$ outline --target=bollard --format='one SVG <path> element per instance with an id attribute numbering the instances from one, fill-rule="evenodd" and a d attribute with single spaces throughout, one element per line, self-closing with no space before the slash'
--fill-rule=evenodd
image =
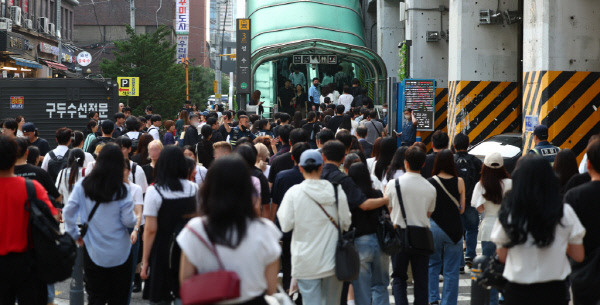
<path id="1" fill-rule="evenodd" d="M 77 247 L 77 255 L 72 275 L 70 286 L 70 305 L 84 305 L 83 276 L 83 247 Z"/>
<path id="2" fill-rule="evenodd" d="M 490 299 L 490 290 L 485 288 L 481 286 L 477 283 L 477 278 L 482 272 L 488 263 L 489 257 L 481 255 L 476 257 L 473 261 L 473 266 L 471 270 L 471 305 L 489 305 Z"/>

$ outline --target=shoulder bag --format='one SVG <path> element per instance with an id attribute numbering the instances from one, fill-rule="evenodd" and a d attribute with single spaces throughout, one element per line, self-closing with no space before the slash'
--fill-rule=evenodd
<path id="1" fill-rule="evenodd" d="M 440 186 L 442 189 L 454 203 L 458 208 L 460 211 L 460 204 L 458 200 L 448 191 L 437 175 L 434 175 L 433 178 Z"/>
<path id="2" fill-rule="evenodd" d="M 401 230 L 402 241 L 402 251 L 408 254 L 431 255 L 434 251 L 434 245 L 432 232 L 428 227 L 409 226 L 407 220 L 407 216 L 403 202 L 402 195 L 398 179 L 396 179 L 395 185 L 401 210 L 407 228 Z"/>
<path id="3" fill-rule="evenodd" d="M 336 228 L 338 231 L 338 242 L 336 247 L 335 260 L 335 272 L 336 276 L 340 281 L 349 282 L 357 280 L 360 272 L 360 258 L 354 240 L 354 231 L 352 231 L 348 234 L 342 235 L 341 228 L 331 215 L 323 208 L 323 206 L 307 194 L 310 199 L 317 204 L 330 221 Z M 338 196 L 338 190 L 337 188 L 339 184 L 333 184 L 335 195 L 336 208 L 338 208 L 338 219 L 339 219 Z"/>
<path id="4" fill-rule="evenodd" d="M 390 218 L 389 212 L 383 207 L 379 216 L 378 214 L 377 233 L 378 241 L 381 249 L 385 254 L 391 255 L 395 254 L 401 251 L 402 247 L 402 238 L 399 231 L 394 226 Z"/>
<path id="5" fill-rule="evenodd" d="M 180 288 L 180 297 L 183 305 L 195 305 L 212 304 L 223 301 L 235 299 L 240 297 L 240 290 L 241 284 L 237 273 L 230 271 L 226 271 L 224 266 L 217 252 L 215 245 L 205 239 L 197 232 L 188 225 L 185 227 L 196 236 L 212 253 L 216 257 L 219 264 L 219 269 L 220 270 L 196 275 L 184 281 Z"/>

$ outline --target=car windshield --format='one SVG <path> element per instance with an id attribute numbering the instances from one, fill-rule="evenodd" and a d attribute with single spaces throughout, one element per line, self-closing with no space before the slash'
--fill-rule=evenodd
<path id="1" fill-rule="evenodd" d="M 521 152 L 521 148 L 517 146 L 509 144 L 505 142 L 500 142 L 496 139 L 491 139 L 481 143 L 469 151 L 470 154 L 484 157 L 493 152 L 497 152 L 501 154 L 503 158 L 512 158 L 516 156 Z"/>

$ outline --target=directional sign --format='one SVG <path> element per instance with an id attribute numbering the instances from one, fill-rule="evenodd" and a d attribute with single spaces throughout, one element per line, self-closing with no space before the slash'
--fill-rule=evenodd
<path id="1" fill-rule="evenodd" d="M 402 99 L 402 105 L 404 109 L 411 108 L 415 117 L 417 120 L 417 130 L 422 131 L 434 131 L 435 113 L 435 80 L 421 79 L 405 79 L 403 82 L 403 91 L 398 98 Z M 403 114 L 400 118 L 400 113 L 399 111 L 400 123 L 403 118 Z"/>
<path id="2" fill-rule="evenodd" d="M 139 96 L 139 77 L 118 77 L 117 79 L 119 86 L 119 96 Z"/>
<path id="3" fill-rule="evenodd" d="M 337 64 L 337 56 L 335 55 L 293 55 L 293 63 L 296 64 Z"/>
<path id="4" fill-rule="evenodd" d="M 249 94 L 251 89 L 249 85 L 251 81 L 251 32 L 250 34 L 251 24 L 250 19 L 237 19 L 236 22 L 237 25 L 236 30 L 236 62 L 237 66 L 236 71 L 236 77 L 237 83 L 236 85 L 237 93 Z"/>

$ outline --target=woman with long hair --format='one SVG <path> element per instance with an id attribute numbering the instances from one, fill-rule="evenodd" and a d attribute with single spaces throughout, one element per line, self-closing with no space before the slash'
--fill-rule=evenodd
<path id="1" fill-rule="evenodd" d="M 142 166 L 142 168 L 146 176 L 146 180 L 149 185 L 155 182 L 156 172 L 156 168 L 159 158 L 164 147 L 160 140 L 152 140 L 148 145 L 148 159 L 150 159 L 150 162 Z"/>
<path id="2" fill-rule="evenodd" d="M 513 174 L 513 187 L 502 203 L 497 221 L 494 226 L 491 235 L 491 240 L 496 244 L 499 261 L 505 264 L 503 276 L 509 281 L 504 290 L 504 304 L 554 304 L 566 305 L 568 294 L 566 279 L 571 271 L 568 256 L 576 262 L 582 262 L 584 258 L 583 238 L 585 234 L 585 230 L 571 206 L 561 202 L 559 182 L 548 161 L 539 156 L 527 155 L 520 160 Z"/>
<path id="3" fill-rule="evenodd" d="M 282 234 L 271 222 L 257 216 L 253 206 L 253 190 L 250 173 L 244 161 L 234 154 L 215 161 L 207 174 L 206 182 L 200 189 L 201 217 L 193 218 L 177 237 L 177 241 L 182 251 L 180 281 L 183 282 L 195 275 L 219 270 L 217 258 L 200 241 L 198 235 L 214 246 L 225 269 L 237 271 L 241 284 L 240 297 L 233 300 L 226 300 L 232 304 L 266 305 L 263 294 L 273 294 L 277 288 L 277 275 L 279 271 L 279 259 L 281 252 L 279 241 Z"/>
<path id="4" fill-rule="evenodd" d="M 579 173 L 577 161 L 575 153 L 569 149 L 561 149 L 557 154 L 553 166 L 554 171 L 558 177 L 560 186 L 560 194 L 564 195 L 566 191 L 565 190 L 567 183 L 573 176 Z"/>
<path id="5" fill-rule="evenodd" d="M 504 166 L 504 161 L 502 157 L 499 153 L 495 152 L 486 156 L 481 172 L 481 178 L 474 188 L 471 204 L 484 217 L 480 225 L 478 238 L 481 242 L 482 254 L 491 257 L 495 256 L 496 246 L 490 239 L 492 229 L 497 220 L 502 201 L 506 193 L 512 189 L 512 181 Z M 490 305 L 496 305 L 499 303 L 498 292 L 495 288 L 490 291 Z"/>
<path id="6" fill-rule="evenodd" d="M 294 107 L 296 111 L 300 111 L 301 112 L 303 117 L 306 115 L 308 99 L 308 96 L 304 89 L 302 85 L 298 84 L 295 88 L 295 93 L 293 98 L 292 101 L 294 103 Z"/>
<path id="7" fill-rule="evenodd" d="M 440 302 L 439 285 L 439 275 L 443 265 L 443 274 L 444 280 L 441 304 L 456 305 L 458 301 L 460 262 L 463 254 L 463 229 L 460 215 L 465 211 L 465 184 L 463 179 L 458 176 L 453 155 L 450 150 L 445 149 L 437 153 L 434 163 L 432 177 L 427 180 L 436 188 L 436 205 L 430 221 L 434 242 L 435 251 L 429 258 L 429 303 Z"/>
<path id="8" fill-rule="evenodd" d="M 96 138 L 96 133 L 98 130 L 98 123 L 97 121 L 92 119 L 88 123 L 84 131 L 85 140 L 83 148 L 84 151 L 87 151 L 90 145 Z"/>
<path id="9" fill-rule="evenodd" d="M 262 143 L 257 143 L 254 145 L 257 151 L 257 159 L 255 165 L 255 167 L 259 168 L 263 173 L 266 177 L 268 177 L 270 170 L 270 165 L 268 164 L 268 160 L 270 156 L 270 153 L 267 147 L 267 146 Z"/>
<path id="10" fill-rule="evenodd" d="M 373 147 L 370 156 L 366 156 L 367 158 L 367 164 L 370 173 L 373 173 L 375 164 L 379 157 L 381 146 L 381 142 L 383 138 L 379 137 L 380 138 L 377 138 L 373 144 Z"/>
<path id="11" fill-rule="evenodd" d="M 84 164 L 85 160 L 85 155 L 84 151 L 78 148 L 70 149 L 67 159 L 66 168 L 60 170 L 57 176 L 57 179 L 55 184 L 59 192 L 63 197 L 63 202 L 67 202 L 70 194 L 72 191 L 75 184 L 84 177 L 86 173 Z"/>
<path id="12" fill-rule="evenodd" d="M 294 114 L 292 124 L 294 127 L 295 128 L 301 128 L 303 124 L 305 121 L 303 123 L 303 117 L 301 112 L 300 111 L 296 111 Z"/>
<path id="13" fill-rule="evenodd" d="M 188 168 L 185 157 L 181 149 L 175 146 L 167 146 L 161 152 L 156 165 L 156 183 L 148 188 L 144 201 L 144 215 L 146 222 L 144 230 L 144 239 L 141 278 L 147 280 L 144 289 L 144 298 L 155 303 L 170 302 L 179 297 L 179 264 L 181 252 L 175 241 L 176 237 L 191 217 L 197 210 L 197 197 L 198 185 L 188 180 Z"/>
<path id="14" fill-rule="evenodd" d="M 82 149 L 84 152 L 85 158 L 84 162 L 83 167 L 86 168 L 88 167 L 90 163 L 94 162 L 95 160 L 92 154 L 89 153 L 84 150 L 83 149 L 84 145 L 84 140 L 85 138 L 83 132 L 79 131 L 73 131 L 72 149 L 73 148 L 75 148 Z"/>
<path id="15" fill-rule="evenodd" d="M 214 151 L 212 137 L 212 129 L 209 125 L 205 125 L 201 127 L 200 132 L 202 137 L 195 147 L 198 162 L 207 168 L 211 165 L 214 159 Z"/>
<path id="16" fill-rule="evenodd" d="M 198 159 L 196 151 L 196 146 L 187 145 L 183 147 L 183 152 L 186 157 L 192 160 L 194 160 L 195 164 L 194 167 L 195 171 L 194 176 L 192 181 L 193 181 L 200 185 L 203 183 L 206 177 L 207 172 L 207 168 L 202 165 L 202 164 L 198 162 Z"/>
<path id="17" fill-rule="evenodd" d="M 342 118 L 342 120 L 340 125 L 338 128 L 338 132 L 340 128 L 341 129 L 344 129 L 351 133 L 351 135 L 356 135 L 356 132 L 352 126 L 352 119 L 350 115 L 348 114 L 344 114 Z"/>
<path id="18" fill-rule="evenodd" d="M 244 161 L 246 161 L 248 167 L 253 178 L 254 184 L 257 178 L 259 187 L 257 190 L 257 197 L 260 198 L 260 206 L 256 208 L 259 212 L 262 210 L 262 206 L 270 204 L 270 193 L 268 180 L 261 170 L 255 166 L 257 158 L 257 150 L 251 143 L 247 144 L 238 145 L 235 150 L 234 153 L 238 154 Z M 269 210 L 265 208 L 263 216 L 269 218 Z"/>
<path id="19" fill-rule="evenodd" d="M 401 176 L 405 173 L 405 168 L 404 163 L 405 157 L 405 153 L 408 148 L 409 147 L 401 146 L 396 151 L 389 166 L 388 167 L 382 180 L 382 186 L 386 186 L 388 182 Z"/>
<path id="20" fill-rule="evenodd" d="M 83 247 L 83 267 L 86 278 L 85 284 L 90 304 L 127 304 L 131 282 L 132 259 L 131 244 L 129 229 L 135 226 L 136 220 L 133 210 L 133 201 L 129 186 L 124 183 L 125 160 L 121 148 L 111 143 L 105 145 L 98 155 L 95 168 L 80 182 L 76 183 L 63 210 L 65 229 L 77 242 L 79 246 Z M 86 230 L 81 233 L 78 224 L 80 219 Z M 90 220 L 91 212 L 95 211 Z"/>
<path id="21" fill-rule="evenodd" d="M 259 90 L 255 90 L 252 94 L 249 103 L 249 105 L 254 105 L 258 106 L 258 113 L 262 118 L 262 114 L 264 113 L 263 103 L 265 102 L 260 101 L 261 95 L 261 91 Z"/>
<path id="22" fill-rule="evenodd" d="M 131 158 L 131 160 L 137 163 L 138 165 L 143 166 L 151 162 L 150 157 L 149 159 L 148 147 L 150 142 L 154 141 L 154 139 L 151 135 L 147 134 L 144 134 L 139 137 L 137 149 L 134 153 L 134 154 Z"/>
<path id="23" fill-rule="evenodd" d="M 373 167 L 373 173 L 380 181 L 383 179 L 386 172 L 394 156 L 397 149 L 397 139 L 390 137 L 386 137 L 381 140 L 381 145 L 378 158 L 375 163 Z"/>

